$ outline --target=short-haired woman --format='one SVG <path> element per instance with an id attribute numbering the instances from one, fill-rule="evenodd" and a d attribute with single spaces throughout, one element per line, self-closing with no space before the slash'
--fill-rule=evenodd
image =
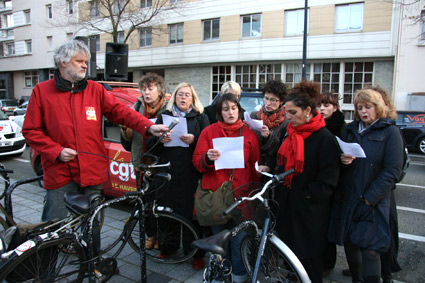
<path id="1" fill-rule="evenodd" d="M 337 198 L 332 210 L 331 224 L 329 232 L 329 239 L 337 244 L 344 245 L 345 251 L 353 282 L 380 282 L 381 272 L 380 254 L 388 249 L 390 242 L 390 229 L 389 222 L 391 190 L 401 175 L 403 163 L 403 144 L 399 129 L 394 125 L 394 121 L 389 118 L 387 113 L 388 109 L 380 93 L 371 89 L 362 89 L 356 93 L 354 100 L 355 112 L 354 111 L 355 120 L 347 126 L 343 135 L 343 140 L 350 143 L 358 143 L 364 150 L 366 158 L 356 158 L 348 154 L 341 154 L 341 161 L 343 165 L 341 173 L 341 179 L 337 191 Z"/>

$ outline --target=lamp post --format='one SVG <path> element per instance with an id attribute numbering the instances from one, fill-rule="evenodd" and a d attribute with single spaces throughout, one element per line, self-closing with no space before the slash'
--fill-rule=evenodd
<path id="1" fill-rule="evenodd" d="M 308 13 L 308 0 L 305 0 L 304 17 L 304 21 L 303 40 L 303 50 L 302 69 L 302 78 L 303 80 L 306 79 L 306 65 L 307 39 L 307 25 L 308 21 L 307 17 Z"/>

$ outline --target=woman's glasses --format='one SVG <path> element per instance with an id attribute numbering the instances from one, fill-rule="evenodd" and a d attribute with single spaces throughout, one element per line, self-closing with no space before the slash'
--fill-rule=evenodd
<path id="1" fill-rule="evenodd" d="M 192 97 L 192 94 L 187 92 L 186 93 L 180 92 L 179 93 L 178 91 L 177 96 L 181 97 L 190 98 Z"/>
<path id="2" fill-rule="evenodd" d="M 271 103 L 275 103 L 279 102 L 279 99 L 271 98 L 270 98 L 266 96 L 264 96 L 264 101 L 267 101 L 265 102 L 270 101 Z"/>

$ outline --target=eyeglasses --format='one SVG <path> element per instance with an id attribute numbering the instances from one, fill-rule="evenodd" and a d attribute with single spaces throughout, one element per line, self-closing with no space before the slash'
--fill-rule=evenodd
<path id="1" fill-rule="evenodd" d="M 264 99 L 266 101 L 270 101 L 272 103 L 276 103 L 280 101 L 279 99 L 271 98 L 265 96 Z"/>
<path id="2" fill-rule="evenodd" d="M 180 92 L 179 93 L 178 91 L 177 96 L 182 97 L 184 96 L 186 98 L 191 98 L 192 96 L 192 94 L 187 92 L 186 93 Z"/>

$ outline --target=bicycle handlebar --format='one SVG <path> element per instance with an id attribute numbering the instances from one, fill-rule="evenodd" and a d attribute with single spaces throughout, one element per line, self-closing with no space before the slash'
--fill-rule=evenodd
<path id="1" fill-rule="evenodd" d="M 229 213 L 242 203 L 248 201 L 252 201 L 256 199 L 257 199 L 263 203 L 264 203 L 264 199 L 262 196 L 271 186 L 279 183 L 282 182 L 285 177 L 294 173 L 294 169 L 291 169 L 287 171 L 280 174 L 274 175 L 263 187 L 259 192 L 254 195 L 250 197 L 242 197 L 238 199 L 232 204 L 223 211 L 223 213 L 222 218 L 226 217 Z"/>
<path id="2" fill-rule="evenodd" d="M 0 172 L 9 173 L 13 173 L 14 171 L 10 169 L 6 169 L 0 168 Z"/>

